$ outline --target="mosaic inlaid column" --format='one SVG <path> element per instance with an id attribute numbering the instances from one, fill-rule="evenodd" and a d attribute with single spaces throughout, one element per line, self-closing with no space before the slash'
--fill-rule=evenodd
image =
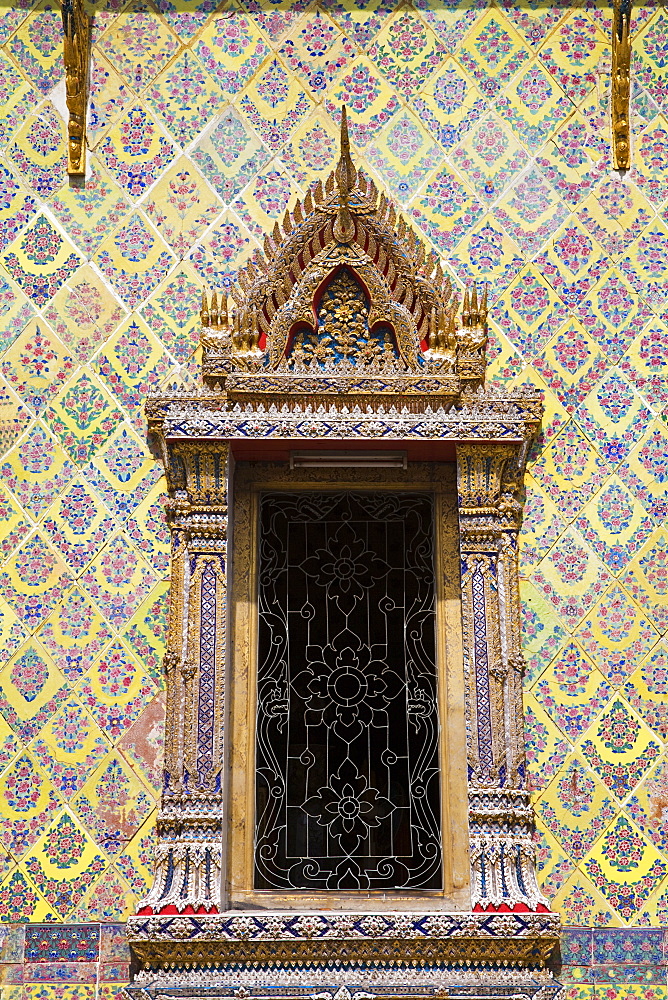
<path id="1" fill-rule="evenodd" d="M 171 493 L 166 505 L 172 534 L 172 563 L 168 636 L 164 662 L 167 688 L 166 733 L 163 798 L 157 827 L 159 840 L 156 855 L 154 884 L 138 913 L 215 912 L 221 908 L 221 885 L 223 864 L 225 747 L 225 675 L 227 663 L 227 562 L 229 447 L 224 441 L 207 444 L 182 441 L 169 446 L 168 479 Z"/>
<path id="2" fill-rule="evenodd" d="M 520 444 L 458 444 L 457 453 L 461 559 L 462 613 L 464 633 L 472 902 L 474 909 L 549 909 L 536 883 L 531 804 L 526 784 L 525 749 L 522 703 L 522 656 L 517 544 L 522 506 L 519 500 L 523 468 Z"/>

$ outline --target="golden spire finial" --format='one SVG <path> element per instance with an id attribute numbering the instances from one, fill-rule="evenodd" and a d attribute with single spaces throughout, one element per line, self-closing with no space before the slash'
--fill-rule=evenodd
<path id="1" fill-rule="evenodd" d="M 334 228 L 334 236 L 342 242 L 349 242 L 352 238 L 354 231 L 354 223 L 349 208 L 349 196 L 354 187 L 357 177 L 356 171 L 350 153 L 350 147 L 346 107 L 342 104 L 341 115 L 340 148 L 340 156 L 335 172 L 335 178 L 339 193 L 339 207 Z"/>
<path id="2" fill-rule="evenodd" d="M 351 158 L 346 106 L 342 105 L 341 114 L 340 137 L 340 155 L 335 174 L 342 202 L 347 203 L 349 193 L 353 189 L 356 179 L 356 171 Z"/>

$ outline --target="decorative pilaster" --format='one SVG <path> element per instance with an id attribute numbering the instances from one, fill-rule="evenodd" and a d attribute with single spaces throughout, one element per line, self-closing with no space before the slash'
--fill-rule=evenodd
<path id="1" fill-rule="evenodd" d="M 62 17 L 64 37 L 64 60 L 66 83 L 66 102 L 69 114 L 68 127 L 68 175 L 73 176 L 84 176 L 86 164 L 86 120 L 88 99 L 89 73 L 90 22 L 82 0 L 62 0 Z"/>
<path id="2" fill-rule="evenodd" d="M 225 442 L 198 445 L 180 441 L 169 448 L 170 496 L 166 507 L 172 534 L 172 568 L 167 646 L 164 661 L 167 686 L 166 744 L 163 797 L 159 819 L 155 882 L 148 896 L 140 903 L 139 914 L 218 912 L 222 904 L 224 801 L 227 640 L 227 517 L 229 445 Z"/>
<path id="3" fill-rule="evenodd" d="M 472 902 L 476 910 L 548 910 L 548 906 L 536 883 L 530 795 L 526 787 L 522 701 L 522 661 L 517 544 L 521 507 L 517 497 L 523 473 L 521 443 L 482 443 L 458 444 L 457 452 L 461 558 L 462 611 L 465 656 Z"/>

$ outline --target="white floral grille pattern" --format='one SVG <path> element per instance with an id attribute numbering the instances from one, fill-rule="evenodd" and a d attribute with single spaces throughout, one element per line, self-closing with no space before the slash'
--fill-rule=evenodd
<path id="1" fill-rule="evenodd" d="M 256 888 L 306 889 L 440 888 L 442 883 L 436 688 L 432 500 L 427 494 L 345 493 L 272 494 L 262 498 L 261 515 L 256 808 Z"/>

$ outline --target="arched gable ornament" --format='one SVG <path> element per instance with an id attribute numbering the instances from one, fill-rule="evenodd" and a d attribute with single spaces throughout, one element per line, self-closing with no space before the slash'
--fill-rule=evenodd
<path id="1" fill-rule="evenodd" d="M 467 291 L 461 310 L 438 261 L 351 161 L 344 111 L 338 168 L 287 214 L 239 276 L 230 296 L 203 295 L 201 340 L 203 387 L 166 391 L 147 401 L 148 427 L 164 463 L 169 496 L 166 507 L 173 542 L 169 624 L 164 665 L 167 683 L 165 773 L 153 886 L 127 925 L 138 968 L 129 995 L 147 997 L 177 987 L 184 996 L 202 996 L 214 986 L 220 997 L 310 997 L 323 990 L 389 996 L 440 997 L 455 987 L 462 997 L 554 996 L 559 988 L 547 966 L 560 926 L 537 885 L 523 722 L 518 544 L 526 457 L 540 426 L 542 403 L 536 394 L 485 388 L 486 292 Z M 229 517 L 235 495 L 234 456 L 277 462 L 282 484 L 293 482 L 284 455 L 292 449 L 342 450 L 367 446 L 376 457 L 383 447 L 429 456 L 434 464 L 456 458 L 468 803 L 468 862 L 453 881 L 457 892 L 441 904 L 420 891 L 395 910 L 389 900 L 332 907 L 287 900 L 283 909 L 230 909 L 227 839 L 229 805 L 229 685 L 237 653 L 229 648 L 228 551 L 241 544 Z"/>

